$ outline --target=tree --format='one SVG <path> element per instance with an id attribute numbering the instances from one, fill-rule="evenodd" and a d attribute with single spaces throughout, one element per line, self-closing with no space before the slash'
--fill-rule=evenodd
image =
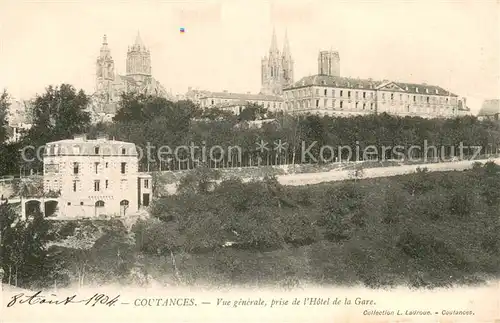
<path id="1" fill-rule="evenodd" d="M 49 142 L 70 138 L 76 134 L 85 132 L 89 129 L 91 120 L 90 115 L 86 110 L 89 100 L 88 96 L 81 90 L 77 91 L 74 87 L 68 84 L 63 84 L 58 87 L 49 86 L 44 94 L 35 98 L 32 113 L 33 125 L 27 132 L 23 140 L 24 146 L 33 146 L 37 149 Z M 38 159 L 34 152 L 28 151 L 28 158 L 34 158 L 33 164 L 28 163 L 27 167 L 36 168 L 41 167 L 41 160 Z"/>
<path id="2" fill-rule="evenodd" d="M 208 192 L 214 188 L 216 181 L 220 179 L 221 175 L 219 171 L 209 168 L 205 166 L 200 166 L 202 167 L 198 167 L 182 178 L 179 183 L 177 188 L 179 193 L 183 194 L 190 193 L 199 193 L 203 194 Z"/>
<path id="3" fill-rule="evenodd" d="M 248 103 L 244 109 L 240 112 L 239 119 L 242 121 L 252 121 L 264 118 L 265 117 L 267 113 L 267 109 L 265 108 L 261 105 L 253 103 Z"/>
<path id="4" fill-rule="evenodd" d="M 5 88 L 3 92 L 0 96 L 0 143 L 4 143 L 6 140 L 8 136 L 8 122 L 7 118 L 9 106 L 10 106 L 10 101 L 9 103 L 10 98 Z"/>

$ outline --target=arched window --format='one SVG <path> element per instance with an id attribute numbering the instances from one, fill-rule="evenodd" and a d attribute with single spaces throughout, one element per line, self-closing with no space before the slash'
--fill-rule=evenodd
<path id="1" fill-rule="evenodd" d="M 105 205 L 104 201 L 100 201 L 102 200 L 98 201 L 95 203 L 95 207 L 104 207 Z"/>

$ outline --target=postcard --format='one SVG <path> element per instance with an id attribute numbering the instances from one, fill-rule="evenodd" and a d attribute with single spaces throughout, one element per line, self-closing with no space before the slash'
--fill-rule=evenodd
<path id="1" fill-rule="evenodd" d="M 0 4 L 0 322 L 159 322 L 338 323 L 367 322 L 500 323 L 500 7 L 498 1 L 297 0 L 235 1 L 19 1 L 4 0 Z"/>

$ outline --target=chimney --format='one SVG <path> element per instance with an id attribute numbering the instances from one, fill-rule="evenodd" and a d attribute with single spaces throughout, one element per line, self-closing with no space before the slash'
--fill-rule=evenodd
<path id="1" fill-rule="evenodd" d="M 85 134 L 76 134 L 78 135 L 74 135 L 74 140 L 82 141 L 86 141 L 87 139 L 87 135 Z"/>

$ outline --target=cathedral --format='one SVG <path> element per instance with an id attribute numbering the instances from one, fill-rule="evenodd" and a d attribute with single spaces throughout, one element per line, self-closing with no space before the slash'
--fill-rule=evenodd
<path id="1" fill-rule="evenodd" d="M 293 73 L 294 62 L 291 55 L 287 34 L 285 31 L 285 37 L 283 51 L 279 51 L 277 43 L 277 39 L 275 30 L 273 30 L 271 45 L 268 56 L 263 57 L 261 63 L 261 94 L 272 95 L 282 95 L 283 91 L 283 88 L 287 87 L 293 84 L 294 80 Z"/>
<path id="2" fill-rule="evenodd" d="M 143 43 L 139 33 L 138 33 L 134 44 L 128 48 L 126 62 L 126 75 L 120 75 L 115 72 L 115 65 L 108 44 L 106 35 L 104 35 L 99 57 L 96 62 L 96 90 L 92 98 L 91 109 L 95 118 L 102 119 L 97 121 L 108 121 L 116 112 L 120 98 L 122 93 L 130 92 L 134 92 L 170 98 L 170 96 L 165 89 L 156 79 L 152 77 L 151 58 L 150 52 Z"/>

